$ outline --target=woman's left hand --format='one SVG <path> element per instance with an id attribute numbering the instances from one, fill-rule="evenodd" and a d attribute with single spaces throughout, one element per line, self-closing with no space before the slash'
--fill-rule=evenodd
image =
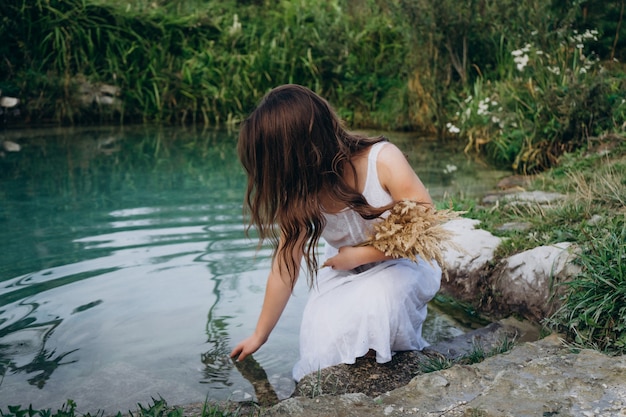
<path id="1" fill-rule="evenodd" d="M 339 249 L 338 254 L 332 257 L 327 259 L 323 265 L 323 267 L 330 267 L 337 270 L 350 270 L 355 268 L 363 264 L 359 259 L 360 251 L 361 247 L 344 246 Z"/>
<path id="2" fill-rule="evenodd" d="M 384 260 L 391 259 L 378 250 L 371 246 L 345 246 L 340 248 L 337 255 L 327 259 L 323 266 L 338 270 L 351 270 L 359 266 L 369 263 Z"/>

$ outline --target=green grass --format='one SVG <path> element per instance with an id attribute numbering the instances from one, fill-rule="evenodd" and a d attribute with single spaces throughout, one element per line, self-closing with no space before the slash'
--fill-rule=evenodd
<path id="1" fill-rule="evenodd" d="M 529 189 L 564 193 L 565 199 L 549 204 L 527 203 L 501 203 L 490 207 L 458 201 L 454 206 L 468 211 L 467 216 L 481 220 L 481 227 L 502 238 L 503 242 L 497 250 L 494 262 L 520 252 L 544 245 L 566 242 L 574 243 L 579 251 L 574 261 L 580 268 L 580 273 L 567 282 L 559 284 L 560 308 L 552 317 L 545 318 L 544 324 L 550 330 L 565 333 L 570 341 L 576 345 L 613 353 L 626 353 L 626 141 L 623 134 L 589 140 L 590 146 L 575 153 L 564 155 L 558 166 L 535 177 Z M 502 231 L 498 228 L 506 222 L 527 223 L 531 228 L 521 231 Z M 610 153 L 602 152 L 602 147 L 610 147 Z"/>
<path id="2" fill-rule="evenodd" d="M 504 239 L 496 254 L 496 258 L 503 258 L 519 252 L 537 247 L 566 241 L 585 246 L 596 237 L 615 230 L 616 226 L 612 220 L 615 216 L 623 218 L 626 205 L 626 141 L 623 137 L 612 154 L 603 156 L 592 154 L 588 156 L 582 152 L 564 156 L 562 163 L 557 168 L 545 172 L 535 178 L 528 189 L 562 193 L 565 199 L 550 204 L 528 203 L 500 203 L 494 206 L 483 206 L 470 202 L 458 201 L 453 205 L 460 210 L 467 210 L 467 216 L 481 220 L 481 227 Z M 502 231 L 499 227 L 508 222 L 528 223 L 531 229 L 519 231 Z"/>
<path id="3" fill-rule="evenodd" d="M 22 408 L 22 406 L 8 406 L 6 411 L 0 408 L 0 417 L 105 417 L 101 411 L 94 414 L 81 414 L 76 411 L 77 405 L 73 400 L 67 400 L 61 407 L 55 411 L 51 409 L 34 409 L 32 405 L 27 408 Z M 169 406 L 164 398 L 154 399 L 147 407 L 141 404 L 137 405 L 137 410 L 126 413 L 118 412 L 115 417 L 183 417 L 185 410 L 181 407 Z M 259 415 L 259 410 L 256 406 L 245 407 L 245 405 L 229 404 L 224 406 L 214 405 L 205 400 L 205 402 L 200 413 L 192 414 L 196 417 L 232 417 L 255 416 Z"/>
<path id="4" fill-rule="evenodd" d="M 437 355 L 437 356 L 428 357 L 427 359 L 420 363 L 420 371 L 423 373 L 430 373 L 450 368 L 455 365 L 459 364 L 468 365 L 479 363 L 490 357 L 510 351 L 515 346 L 515 340 L 504 337 L 499 342 L 497 345 L 488 351 L 487 352 L 481 344 L 474 344 L 471 351 L 465 355 L 461 356 L 460 358 L 452 359 Z"/>
<path id="5" fill-rule="evenodd" d="M 593 238 L 589 236 L 589 241 L 584 250 L 576 259 L 576 263 L 582 268 L 582 272 L 572 280 L 563 284 L 567 287 L 562 306 L 546 323 L 568 333 L 575 344 L 613 353 L 626 354 L 626 219 L 623 215 L 611 220 L 611 227 L 607 227 L 604 234 Z"/>
<path id="6" fill-rule="evenodd" d="M 444 357 L 434 356 L 436 357 L 429 358 L 424 361 L 420 364 L 420 371 L 423 373 L 429 373 L 447 369 L 451 368 L 455 364 L 453 360 Z"/>

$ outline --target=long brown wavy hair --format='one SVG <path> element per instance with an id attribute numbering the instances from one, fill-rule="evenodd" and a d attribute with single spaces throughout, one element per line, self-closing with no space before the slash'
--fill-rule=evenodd
<path id="1" fill-rule="evenodd" d="M 319 197 L 322 193 L 329 198 L 358 212 L 362 217 L 370 219 L 380 216 L 388 207 L 376 208 L 369 205 L 361 193 L 344 180 L 345 169 L 351 169 L 355 179 L 356 171 L 351 159 L 355 154 L 375 143 L 386 140 L 383 136 L 371 138 L 347 132 L 344 128 L 341 121 L 327 101 L 306 87 L 290 84 L 277 87 L 270 91 L 240 127 L 238 146 L 238 155 L 248 177 L 247 190 L 244 205 L 249 218 L 248 232 L 253 225 L 257 229 L 261 243 L 267 239 L 272 242 L 274 249 L 273 257 L 280 257 L 293 279 L 291 283 L 292 289 L 300 267 L 293 257 L 294 251 L 302 250 L 309 274 L 309 285 L 313 285 L 318 267 L 316 250 L 325 222 L 322 205 Z M 282 234 L 284 244 L 280 249 L 277 245 Z"/>

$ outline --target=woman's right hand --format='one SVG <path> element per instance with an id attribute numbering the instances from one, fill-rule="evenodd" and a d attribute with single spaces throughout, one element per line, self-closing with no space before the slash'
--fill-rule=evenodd
<path id="1" fill-rule="evenodd" d="M 242 361 L 248 356 L 256 352 L 266 341 L 259 337 L 254 334 L 239 343 L 231 352 L 229 356 L 237 361 Z"/>
<path id="2" fill-rule="evenodd" d="M 231 358 L 241 361 L 258 350 L 268 339 L 270 334 L 278 321 L 291 295 L 292 290 L 292 286 L 297 278 L 297 274 L 293 276 L 288 275 L 288 268 L 284 263 L 280 266 L 281 256 L 275 256 L 267 282 L 263 304 L 256 327 L 252 335 L 242 341 L 234 348 L 230 354 Z M 295 264 L 300 265 L 302 258 L 301 245 L 297 245 L 298 250 L 293 253 Z M 281 237 L 279 248 L 283 245 Z"/>

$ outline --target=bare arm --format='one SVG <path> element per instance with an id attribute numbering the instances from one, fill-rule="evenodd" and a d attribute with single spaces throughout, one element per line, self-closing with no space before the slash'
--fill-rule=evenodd
<path id="1" fill-rule="evenodd" d="M 430 195 L 402 152 L 394 144 L 387 144 L 381 150 L 378 156 L 377 164 L 378 176 L 382 186 L 392 197 L 395 202 L 405 199 L 421 202 L 429 206 L 433 205 Z M 341 270 L 348 270 L 364 264 L 383 260 L 392 259 L 372 246 L 354 247 L 345 246 L 339 249 L 339 253 L 326 261 L 324 265 Z"/>
<path id="2" fill-rule="evenodd" d="M 398 201 L 406 199 L 424 203 L 431 206 L 433 205 L 432 200 L 427 190 L 411 166 L 402 152 L 394 144 L 387 144 L 380 152 L 377 164 L 379 179 L 382 185 L 391 195 L 394 201 Z"/>
<path id="3" fill-rule="evenodd" d="M 291 287 L 292 277 L 287 274 L 287 267 L 281 261 L 277 255 L 273 263 L 268 277 L 263 304 L 255 330 L 252 335 L 242 341 L 234 348 L 230 354 L 230 358 L 235 358 L 240 361 L 257 351 L 268 339 L 270 334 L 277 323 L 291 295 L 292 290 Z M 302 257 L 302 253 L 294 253 L 293 255 L 299 265 Z M 297 276 L 292 279 L 297 279 Z"/>

